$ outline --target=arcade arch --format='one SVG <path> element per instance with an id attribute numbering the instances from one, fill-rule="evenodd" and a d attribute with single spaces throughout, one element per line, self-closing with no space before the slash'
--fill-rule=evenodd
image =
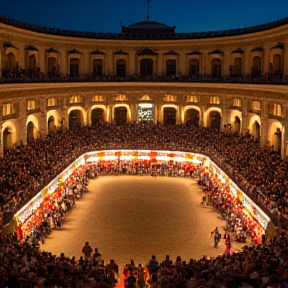
<path id="1" fill-rule="evenodd" d="M 10 121 L 8 121 L 4 123 L 2 128 L 0 131 L 0 143 L 2 143 L 2 145 L 0 145 L 0 149 L 4 149 L 3 150 L 14 148 L 14 146 L 16 143 L 16 128 L 14 123 Z M 1 152 L 0 154 L 1 156 Z"/>
<path id="2" fill-rule="evenodd" d="M 260 139 L 261 135 L 261 120 L 259 115 L 253 115 L 250 119 L 248 129 L 249 127 L 250 134 L 256 138 Z"/>
<path id="3" fill-rule="evenodd" d="M 200 112 L 201 112 L 199 107 L 195 106 L 186 106 L 184 109 L 184 120 L 182 117 L 182 123 L 185 123 L 186 125 L 193 124 L 199 125 L 199 121 L 201 116 L 200 117 Z"/>
<path id="4" fill-rule="evenodd" d="M 70 107 L 68 110 L 68 122 L 69 128 L 74 127 L 72 126 L 77 126 L 86 125 L 87 121 L 86 113 L 83 107 L 77 106 L 73 107 Z"/>
<path id="5" fill-rule="evenodd" d="M 91 112 L 90 122 L 91 120 L 91 126 L 94 126 L 100 123 L 104 123 L 105 120 L 106 108 L 104 105 L 99 105 L 95 106 L 96 105 L 92 106 L 91 110 L 90 114 Z"/>
<path id="6" fill-rule="evenodd" d="M 231 113 L 230 118 L 230 122 L 232 129 L 233 132 L 236 133 L 240 133 L 242 126 L 241 128 L 242 122 L 241 124 L 242 116 L 242 112 L 241 112 L 237 110 L 232 110 Z"/>
<path id="7" fill-rule="evenodd" d="M 221 128 L 221 120 L 222 122 L 221 116 L 222 112 L 221 108 L 217 107 L 211 107 L 205 111 L 204 116 L 204 127 L 209 127 L 219 129 Z"/>
<path id="8" fill-rule="evenodd" d="M 33 115 L 29 115 L 27 118 L 26 123 L 26 140 L 28 143 L 35 140 L 37 138 L 37 134 L 39 130 L 39 122 L 37 118 Z"/>
<path id="9" fill-rule="evenodd" d="M 269 119 L 269 126 L 270 126 L 268 130 L 268 140 L 270 145 L 273 146 L 274 151 L 281 153 L 282 148 L 283 136 L 283 127 L 282 123 L 278 121 L 273 119 Z"/>

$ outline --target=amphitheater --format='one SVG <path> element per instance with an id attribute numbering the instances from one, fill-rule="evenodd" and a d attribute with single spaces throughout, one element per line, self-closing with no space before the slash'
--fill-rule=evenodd
<path id="1" fill-rule="evenodd" d="M 122 26 L 122 33 L 97 33 L 70 31 L 37 26 L 0 16 L 0 60 L 2 64 L 0 92 L 0 155 L 5 158 L 6 152 L 28 145 L 33 145 L 58 131 L 65 133 L 76 127 L 90 127 L 97 130 L 98 125 L 111 125 L 120 126 L 141 124 L 167 126 L 193 125 L 233 135 L 250 135 L 259 142 L 259 149 L 267 149 L 280 156 L 284 164 L 288 153 L 288 88 L 288 19 L 246 28 L 200 33 L 176 33 L 176 28 L 152 21 L 146 21 L 132 24 L 126 27 Z M 6 198 L 2 196 L 2 208 L 11 214 L 17 212 L 7 207 Z M 215 252 L 208 249 L 195 255 L 196 258 L 211 253 L 216 258 Z M 207 231 L 218 221 L 209 218 Z M 80 156 L 72 153 L 69 164 Z M 59 252 L 59 244 L 50 242 L 49 247 L 58 246 L 55 251 Z M 133 254 L 140 261 L 144 261 L 136 250 Z M 161 258 L 171 252 L 161 249 Z M 72 242 L 68 254 L 76 248 Z M 274 220 L 273 226 L 276 230 L 279 225 Z M 115 149 L 127 149 L 126 141 L 124 146 Z M 177 251 L 172 251 L 172 255 L 177 257 Z M 230 171 L 223 171 L 232 178 Z M 156 150 L 154 146 L 145 150 Z M 282 268 L 287 269 L 285 260 Z M 120 255 L 124 260 L 125 251 Z M 172 147 L 168 155 L 174 152 Z M 287 221 L 284 215 L 282 221 Z"/>

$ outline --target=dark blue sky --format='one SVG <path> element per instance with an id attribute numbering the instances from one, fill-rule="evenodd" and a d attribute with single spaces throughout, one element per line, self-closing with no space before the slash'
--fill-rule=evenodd
<path id="1" fill-rule="evenodd" d="M 45 0 L 0 0 L 0 14 L 9 17 L 27 22 L 33 24 L 57 28 L 85 31 L 98 32 L 113 32 L 117 33 L 121 32 L 120 21 L 125 26 L 136 22 L 145 21 L 147 14 L 147 0 L 104 0 L 100 1 L 96 0 Z M 176 32 L 192 32 L 214 30 L 231 29 L 256 25 L 265 23 L 288 17 L 288 0 L 242 0 L 238 1 L 232 0 L 183 0 L 179 1 L 165 0 L 151 0 L 150 7 L 150 20 L 160 22 L 170 26 L 176 25 Z"/>

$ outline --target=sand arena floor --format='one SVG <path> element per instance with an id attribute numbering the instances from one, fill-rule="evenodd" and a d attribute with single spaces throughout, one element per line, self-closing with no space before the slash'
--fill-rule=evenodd
<path id="1" fill-rule="evenodd" d="M 88 241 L 93 249 L 97 247 L 106 263 L 113 258 L 122 267 L 133 258 L 136 264 L 140 263 L 145 264 L 152 255 L 156 255 L 158 260 L 164 260 L 167 253 L 174 262 L 178 255 L 188 262 L 190 258 L 198 259 L 204 255 L 215 256 L 224 253 L 226 247 L 222 239 L 218 248 L 214 248 L 211 233 L 217 225 L 223 236 L 224 232 L 225 221 L 218 218 L 218 213 L 211 207 L 200 205 L 203 194 L 196 180 L 185 178 L 154 177 L 148 176 L 102 176 L 95 180 L 90 180 L 89 187 L 90 192 L 86 193 L 82 199 L 76 202 L 75 208 L 68 212 L 63 227 L 59 230 L 53 230 L 40 249 L 50 251 L 57 255 L 64 251 L 66 256 L 79 258 L 84 243 Z"/>

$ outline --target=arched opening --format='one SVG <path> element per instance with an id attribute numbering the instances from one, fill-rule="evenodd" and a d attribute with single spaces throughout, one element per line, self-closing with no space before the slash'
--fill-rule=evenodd
<path id="1" fill-rule="evenodd" d="M 140 76 L 144 77 L 148 76 L 152 76 L 153 74 L 153 60 L 149 58 L 145 58 L 140 61 Z"/>
<path id="2" fill-rule="evenodd" d="M 164 111 L 164 124 L 169 125 L 175 125 L 176 123 L 176 109 L 172 107 L 165 107 L 163 113 Z"/>
<path id="3" fill-rule="evenodd" d="M 48 133 L 55 132 L 55 121 L 54 116 L 50 116 L 48 119 Z"/>
<path id="4" fill-rule="evenodd" d="M 72 110 L 69 114 L 69 128 L 74 127 L 81 126 L 82 122 L 82 114 L 81 110 L 77 109 L 76 110 Z"/>
<path id="5" fill-rule="evenodd" d="M 29 122 L 28 123 L 26 128 L 27 130 L 26 129 L 27 133 L 27 143 L 29 143 L 33 142 L 35 138 L 34 137 L 35 133 L 35 129 L 36 129 L 33 122 L 31 121 Z"/>
<path id="6" fill-rule="evenodd" d="M 126 74 L 126 60 L 124 59 L 118 59 L 116 62 L 116 76 L 120 77 L 124 77 Z"/>
<path id="7" fill-rule="evenodd" d="M 12 137 L 12 133 L 10 129 L 9 128 L 5 128 L 3 132 L 3 148 L 4 150 L 8 149 L 12 149 L 13 147 Z"/>
<path id="8" fill-rule="evenodd" d="M 273 62 L 272 67 L 274 76 L 275 75 L 280 75 L 278 76 L 282 75 L 282 72 L 281 57 L 279 54 L 275 54 L 273 57 Z"/>
<path id="9" fill-rule="evenodd" d="M 258 139 L 260 139 L 260 134 L 261 136 L 260 129 L 260 124 L 256 121 L 255 121 L 252 126 L 252 136 L 253 136 Z"/>
<path id="10" fill-rule="evenodd" d="M 261 57 L 259 56 L 255 56 L 253 59 L 252 74 L 254 76 L 261 76 Z"/>
<path id="11" fill-rule="evenodd" d="M 7 70 L 14 71 L 16 67 L 16 62 L 14 53 L 11 52 L 7 54 L 6 58 L 6 62 L 5 69 Z"/>
<path id="12" fill-rule="evenodd" d="M 199 111 L 193 108 L 189 109 L 187 109 L 186 112 L 185 118 L 185 122 L 187 126 L 190 125 L 197 125 L 197 126 L 199 125 L 199 121 L 200 115 Z"/>
<path id="13" fill-rule="evenodd" d="M 70 61 L 70 76 L 73 77 L 78 77 L 79 75 L 79 59 L 77 58 L 71 58 Z"/>
<path id="14" fill-rule="evenodd" d="M 237 77 L 243 76 L 242 75 L 242 58 L 240 57 L 236 57 L 234 60 L 234 70 L 233 75 Z"/>
<path id="15" fill-rule="evenodd" d="M 217 111 L 211 111 L 209 114 L 210 127 L 216 129 L 220 130 L 221 120 L 221 114 Z"/>
<path id="16" fill-rule="evenodd" d="M 278 128 L 277 128 L 275 133 L 274 131 L 274 137 L 273 141 L 274 145 L 274 151 L 275 151 L 280 154 L 281 153 L 282 143 L 282 134 L 280 128 Z"/>
<path id="17" fill-rule="evenodd" d="M 91 126 L 95 126 L 100 123 L 103 123 L 104 121 L 104 110 L 100 108 L 96 108 L 91 111 Z"/>
<path id="18" fill-rule="evenodd" d="M 176 60 L 174 59 L 170 59 L 166 60 L 166 76 L 170 77 L 172 76 L 176 76 Z"/>
<path id="19" fill-rule="evenodd" d="M 195 76 L 199 76 L 199 60 L 195 59 L 191 59 L 189 62 L 189 76 L 191 77 Z"/>
<path id="20" fill-rule="evenodd" d="M 99 77 L 103 75 L 103 60 L 101 59 L 94 59 L 93 62 L 93 76 L 95 77 Z"/>
<path id="21" fill-rule="evenodd" d="M 28 66 L 29 70 L 36 70 L 36 55 L 34 54 L 35 55 L 30 55 L 29 58 L 29 64 L 28 62 L 29 68 Z"/>
<path id="22" fill-rule="evenodd" d="M 114 112 L 114 122 L 118 125 L 124 124 L 127 123 L 127 112 L 128 114 L 127 108 L 122 106 L 123 107 L 115 107 Z"/>
<path id="23" fill-rule="evenodd" d="M 221 78 L 221 60 L 217 58 L 214 58 L 211 62 L 211 69 L 213 78 Z"/>
<path id="24" fill-rule="evenodd" d="M 57 72 L 57 59 L 54 57 L 49 57 L 48 60 L 48 73 L 51 75 L 55 75 Z"/>
<path id="25" fill-rule="evenodd" d="M 239 134 L 240 133 L 241 121 L 239 117 L 237 115 L 235 118 L 234 124 L 234 128 L 233 130 L 234 132 Z"/>

